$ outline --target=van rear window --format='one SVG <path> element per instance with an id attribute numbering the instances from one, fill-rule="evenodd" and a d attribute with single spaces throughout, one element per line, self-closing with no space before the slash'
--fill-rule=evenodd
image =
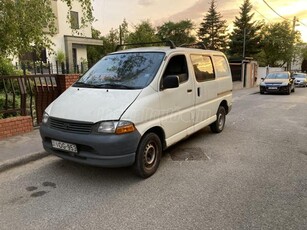
<path id="1" fill-rule="evenodd" d="M 216 79 L 215 78 L 215 76 L 211 59 L 209 56 L 201 55 L 193 55 L 195 54 L 191 55 L 191 59 L 193 66 L 196 79 L 199 82 L 207 81 Z"/>
<path id="2" fill-rule="evenodd" d="M 215 72 L 217 77 L 223 77 L 228 76 L 230 75 L 230 71 L 228 63 L 224 56 L 213 56 L 213 58 L 215 65 Z"/>

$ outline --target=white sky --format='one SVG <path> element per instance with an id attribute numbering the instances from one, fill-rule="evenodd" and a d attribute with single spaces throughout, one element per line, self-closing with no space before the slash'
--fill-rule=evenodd
<path id="1" fill-rule="evenodd" d="M 118 28 L 125 18 L 129 25 L 129 29 L 132 30 L 132 26 L 138 24 L 144 20 L 149 20 L 154 26 L 158 26 L 168 21 L 178 21 L 187 19 L 191 19 L 197 29 L 204 16 L 207 12 L 209 8 L 211 0 L 93 0 L 94 15 L 97 20 L 93 25 L 95 29 L 101 31 L 103 35 L 107 34 L 111 28 Z M 304 25 L 296 26 L 296 30 L 300 31 L 302 35 L 302 39 L 307 43 L 307 0 L 265 0 L 277 13 L 286 18 L 292 21 L 295 15 Z M 235 16 L 239 16 L 239 7 L 243 4 L 243 0 L 217 0 L 217 11 L 223 15 L 223 19 L 227 19 L 227 24 L 231 25 L 235 18 Z M 273 22 L 284 20 L 274 13 L 262 0 L 251 0 L 253 7 L 252 13 L 255 13 L 254 19 L 263 20 L 268 23 Z"/>

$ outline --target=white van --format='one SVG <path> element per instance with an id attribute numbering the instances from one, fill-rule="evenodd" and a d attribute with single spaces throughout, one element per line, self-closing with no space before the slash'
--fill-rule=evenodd
<path id="1" fill-rule="evenodd" d="M 227 59 L 222 52 L 190 48 L 158 47 L 146 47 L 114 52 L 104 57 L 52 103 L 45 111 L 40 131 L 44 147 L 46 151 L 68 160 L 91 165 L 107 167 L 120 167 L 132 165 L 138 175 L 144 178 L 151 176 L 157 170 L 163 150 L 203 128 L 210 125 L 212 131 L 218 133 L 222 131 L 224 127 L 226 116 L 230 111 L 232 106 L 232 79 L 229 65 Z"/>

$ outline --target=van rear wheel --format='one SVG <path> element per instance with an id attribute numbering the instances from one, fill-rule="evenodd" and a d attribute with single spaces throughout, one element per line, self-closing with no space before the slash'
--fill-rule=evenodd
<path id="1" fill-rule="evenodd" d="M 140 142 L 136 153 L 136 157 L 135 162 L 133 167 L 136 174 L 141 177 L 143 178 L 147 178 L 154 174 L 156 171 L 159 165 L 162 153 L 162 146 L 160 138 L 154 133 L 148 133 L 143 136 L 143 137 Z"/>
<path id="2" fill-rule="evenodd" d="M 219 133 L 223 131 L 225 125 L 226 117 L 226 111 L 224 107 L 222 106 L 221 105 L 218 109 L 216 116 L 217 116 L 217 120 L 213 123 L 210 125 L 211 131 L 215 133 Z"/>

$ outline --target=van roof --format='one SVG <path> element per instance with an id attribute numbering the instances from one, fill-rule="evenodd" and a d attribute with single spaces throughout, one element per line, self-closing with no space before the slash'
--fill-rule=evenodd
<path id="1" fill-rule="evenodd" d="M 167 46 L 159 46 L 157 47 L 149 47 L 133 48 L 124 50 L 116 51 L 118 52 L 114 52 L 111 54 L 119 53 L 138 52 L 164 52 L 167 54 L 169 54 L 175 52 L 197 53 L 218 54 L 223 54 L 222 52 L 218 51 L 202 49 L 192 48 L 187 48 L 181 47 L 171 48 Z"/>

